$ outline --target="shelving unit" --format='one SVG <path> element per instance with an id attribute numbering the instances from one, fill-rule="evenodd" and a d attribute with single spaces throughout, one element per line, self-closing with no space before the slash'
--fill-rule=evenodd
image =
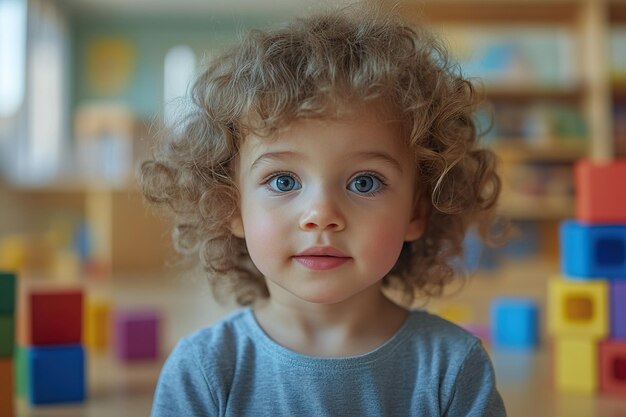
<path id="1" fill-rule="evenodd" d="M 579 79 L 572 84 L 551 86 L 515 83 L 506 86 L 485 84 L 486 99 L 492 104 L 505 103 L 516 105 L 537 105 L 543 103 L 576 106 L 584 116 L 587 132 L 585 140 L 572 140 L 566 137 L 534 137 L 527 140 L 500 137 L 490 138 L 489 143 L 501 158 L 504 188 L 501 203 L 501 212 L 512 219 L 558 220 L 571 216 L 574 208 L 573 193 L 563 194 L 527 195 L 512 188 L 512 176 L 516 170 L 539 164 L 570 165 L 578 158 L 587 157 L 598 160 L 608 160 L 614 156 L 613 135 L 613 101 L 626 101 L 626 86 L 612 86 L 609 76 L 608 40 L 611 24 L 626 23 L 626 1 L 592 0 L 436 0 L 421 2 L 405 1 L 394 7 L 395 1 L 381 0 L 383 5 L 393 7 L 410 19 L 431 25 L 445 36 L 447 27 L 463 25 L 469 28 L 517 27 L 544 26 L 564 28 L 570 33 L 576 45 L 574 66 L 581 69 Z"/>

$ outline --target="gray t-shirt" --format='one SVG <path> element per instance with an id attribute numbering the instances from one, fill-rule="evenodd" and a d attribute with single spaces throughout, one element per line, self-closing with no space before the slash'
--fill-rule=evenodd
<path id="1" fill-rule="evenodd" d="M 369 353 L 348 358 L 320 358 L 303 355 L 281 346 L 268 337 L 258 324 L 251 309 L 246 307 L 215 324 L 182 339 L 177 345 L 165 363 L 160 376 L 153 403 L 152 417 L 215 416 L 427 416 L 506 416 L 502 400 L 496 389 L 492 365 L 479 340 L 461 328 L 436 316 L 420 310 L 413 310 L 397 333 L 385 343 Z"/>

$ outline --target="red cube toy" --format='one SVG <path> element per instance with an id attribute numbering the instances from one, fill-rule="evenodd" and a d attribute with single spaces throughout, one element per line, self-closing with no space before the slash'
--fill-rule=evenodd
<path id="1" fill-rule="evenodd" d="M 47 289 L 34 291 L 29 294 L 28 301 L 29 305 L 28 309 L 29 333 L 29 343 L 36 346 L 71 344 L 82 344 L 83 316 L 83 289 Z"/>
<path id="2" fill-rule="evenodd" d="M 601 341 L 599 346 L 600 366 L 600 388 L 602 392 L 621 395 L 626 395 L 626 340 L 609 340 Z"/>
<path id="3" fill-rule="evenodd" d="M 626 159 L 603 163 L 593 162 L 586 160 L 581 160 L 576 163 L 574 172 L 576 187 L 576 216 L 579 221 L 590 223 L 626 223 L 626 176 Z"/>

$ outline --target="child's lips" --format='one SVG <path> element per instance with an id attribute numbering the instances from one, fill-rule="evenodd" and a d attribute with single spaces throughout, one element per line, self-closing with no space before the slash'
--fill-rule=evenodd
<path id="1" fill-rule="evenodd" d="M 294 256 L 294 259 L 301 264 L 306 267 L 313 270 L 327 270 L 336 268 L 342 265 L 351 259 L 350 257 L 321 256 L 320 256 Z"/>
<path id="2" fill-rule="evenodd" d="M 342 265 L 351 259 L 351 258 L 338 249 L 331 246 L 319 246 L 306 249 L 293 257 L 298 262 L 307 268 L 314 270 L 327 270 L 336 268 Z"/>

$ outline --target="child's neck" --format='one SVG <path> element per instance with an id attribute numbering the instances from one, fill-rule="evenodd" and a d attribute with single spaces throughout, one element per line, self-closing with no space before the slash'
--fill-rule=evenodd
<path id="1" fill-rule="evenodd" d="M 346 357 L 359 355 L 372 351 L 390 339 L 400 328 L 406 319 L 408 312 L 392 302 L 379 292 L 379 296 L 366 300 L 358 300 L 359 306 L 349 302 L 332 305 L 308 305 L 304 308 L 300 305 L 296 306 L 289 303 L 282 303 L 280 299 L 271 299 L 254 309 L 256 318 L 262 328 L 277 343 L 289 349 L 306 355 L 320 357 Z"/>

